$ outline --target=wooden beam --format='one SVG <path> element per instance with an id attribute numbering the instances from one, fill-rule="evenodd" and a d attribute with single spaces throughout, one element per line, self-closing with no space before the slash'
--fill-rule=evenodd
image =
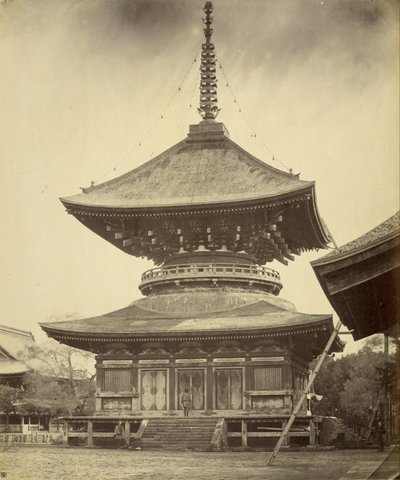
<path id="1" fill-rule="evenodd" d="M 292 425 L 306 398 L 325 359 L 328 354 L 333 343 L 336 338 L 340 328 L 342 326 L 342 322 L 339 320 L 331 334 L 331 335 L 323 352 L 320 356 L 312 373 L 308 381 L 304 391 L 299 398 L 297 403 L 289 419 L 287 424 L 283 430 L 271 456 L 270 457 L 267 464 L 271 466 L 280 448 L 286 439 Z"/>
<path id="2" fill-rule="evenodd" d="M 133 233 L 125 231 L 115 232 L 114 237 L 117 241 L 118 240 L 129 238 L 132 234 Z"/>
<path id="3" fill-rule="evenodd" d="M 89 447 L 93 446 L 93 422 L 90 420 L 88 420 L 87 425 L 87 446 Z"/>
<path id="4" fill-rule="evenodd" d="M 333 295 L 337 293 L 354 287 L 367 282 L 399 267 L 400 265 L 399 259 L 392 255 L 393 252 L 388 252 L 387 254 L 378 256 L 374 260 L 364 261 L 360 263 L 356 263 L 348 267 L 326 275 L 325 280 L 329 293 Z"/>
<path id="5" fill-rule="evenodd" d="M 247 421 L 245 420 L 241 420 L 241 443 L 243 448 L 247 448 Z"/>

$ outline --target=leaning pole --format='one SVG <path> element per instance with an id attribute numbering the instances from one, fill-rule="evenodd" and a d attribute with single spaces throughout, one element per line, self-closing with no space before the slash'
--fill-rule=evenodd
<path id="1" fill-rule="evenodd" d="M 342 323 L 339 319 L 331 335 L 323 352 L 320 356 L 312 373 L 308 381 L 304 391 L 297 403 L 274 449 L 272 454 L 269 459 L 267 464 L 272 465 L 281 447 L 284 440 L 287 436 L 294 421 L 296 416 L 300 409 L 306 397 L 309 392 L 320 369 L 340 329 Z"/>

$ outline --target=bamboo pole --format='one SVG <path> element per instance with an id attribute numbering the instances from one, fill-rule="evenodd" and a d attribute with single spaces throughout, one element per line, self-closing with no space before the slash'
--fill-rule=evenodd
<path id="1" fill-rule="evenodd" d="M 320 356 L 312 373 L 308 381 L 304 391 L 300 397 L 275 447 L 273 452 L 268 461 L 267 465 L 272 465 L 272 464 L 284 441 L 286 439 L 293 422 L 313 384 L 316 377 L 327 355 L 335 339 L 342 324 L 343 323 L 339 320 L 336 325 L 331 335 L 323 352 Z"/>

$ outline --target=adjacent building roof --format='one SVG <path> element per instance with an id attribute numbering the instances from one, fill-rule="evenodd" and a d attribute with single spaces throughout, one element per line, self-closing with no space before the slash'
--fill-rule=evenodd
<path id="1" fill-rule="evenodd" d="M 319 265 L 325 263 L 329 263 L 336 260 L 338 257 L 342 257 L 348 255 L 352 255 L 364 249 L 368 249 L 377 244 L 382 243 L 393 237 L 399 236 L 400 232 L 400 211 L 399 211 L 377 226 L 355 239 L 333 250 L 319 259 L 312 262 L 313 265 Z"/>
<path id="2" fill-rule="evenodd" d="M 385 332 L 399 324 L 400 264 L 400 211 L 396 214 L 361 236 L 311 263 L 319 281 L 327 297 L 343 322 L 353 333 L 354 339 L 360 339 L 375 333 Z"/>
<path id="3" fill-rule="evenodd" d="M 0 376 L 5 376 L 9 375 L 14 376 L 18 376 L 28 372 L 30 369 L 25 362 L 20 361 L 11 359 L 0 358 Z"/>
<path id="4" fill-rule="evenodd" d="M 25 331 L 2 325 L 0 325 L 0 376 L 9 376 L 21 375 L 29 371 L 33 368 L 29 361 L 25 360 L 27 350 L 35 345 L 35 341 L 31 332 Z"/>

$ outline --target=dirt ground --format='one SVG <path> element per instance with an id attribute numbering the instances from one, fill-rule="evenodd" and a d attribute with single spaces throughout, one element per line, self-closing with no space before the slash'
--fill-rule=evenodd
<path id="1" fill-rule="evenodd" d="M 179 452 L 135 451 L 108 449 L 92 449 L 64 447 L 39 447 L 13 446 L 3 448 L 0 452 L 0 477 L 9 480 L 62 480 L 66 479 L 81 480 L 108 480 L 112 479 L 121 480 L 185 479 L 244 480 L 248 479 L 257 480 L 337 480 L 358 462 L 375 461 L 383 460 L 385 454 L 371 450 L 346 450 L 319 452 L 283 452 L 278 455 L 273 465 L 269 467 L 266 463 L 271 452 L 224 452 L 218 453 L 196 452 Z"/>

